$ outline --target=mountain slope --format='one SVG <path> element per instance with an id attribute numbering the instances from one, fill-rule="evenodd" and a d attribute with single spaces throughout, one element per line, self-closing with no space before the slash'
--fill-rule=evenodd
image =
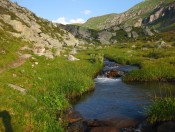
<path id="1" fill-rule="evenodd" d="M 83 26 L 97 30 L 101 30 L 109 28 L 116 25 L 125 24 L 131 25 L 135 27 L 139 27 L 145 24 L 148 25 L 150 24 L 150 20 L 149 22 L 150 17 L 153 18 L 153 14 L 154 15 L 158 16 L 154 18 L 151 22 L 152 22 L 160 18 L 168 16 L 170 14 L 166 11 L 169 10 L 171 14 L 172 12 L 174 15 L 174 5 L 175 1 L 173 0 L 146 0 L 142 2 L 133 7 L 127 11 L 123 13 L 115 15 L 102 16 L 95 18 L 93 18 L 93 22 L 90 18 L 85 24 L 81 25 Z M 154 26 L 158 29 L 159 29 L 160 26 Z M 166 15 L 162 16 L 160 15 L 161 13 Z M 147 22 L 146 24 L 145 21 L 146 21 L 145 19 L 149 20 Z M 98 23 L 95 22 L 98 21 Z M 165 20 L 168 21 L 170 20 Z M 172 19 L 171 17 L 170 19 Z M 95 20 L 96 19 L 98 20 Z M 173 21 L 174 23 L 174 20 Z M 94 26 L 91 26 L 92 25 Z"/>
<path id="2" fill-rule="evenodd" d="M 99 29 L 98 27 L 99 30 L 100 28 L 99 23 L 100 25 L 104 25 L 106 22 L 106 20 L 110 19 L 108 20 L 115 18 L 113 17 L 117 17 L 119 15 L 117 14 L 108 14 L 106 15 L 101 16 L 90 18 L 89 21 L 88 19 L 86 23 L 82 24 L 82 26 L 92 29 L 98 29 L 96 28 L 98 24 Z"/>
<path id="3" fill-rule="evenodd" d="M 66 30 L 79 39 L 83 40 L 86 43 L 93 43 L 110 44 L 114 44 L 118 42 L 129 42 L 140 39 L 140 40 L 144 40 L 153 39 L 149 37 L 152 36 L 158 33 L 159 32 L 166 31 L 170 31 L 175 29 L 175 0 L 145 0 L 125 12 L 120 14 L 109 14 L 102 16 L 91 18 L 85 23 L 80 25 L 67 25 L 65 26 L 63 25 L 59 27 L 65 30 Z"/>
<path id="4" fill-rule="evenodd" d="M 56 24 L 44 19 L 38 17 L 33 13 L 25 8 L 20 6 L 16 3 L 13 3 L 8 0 L 1 0 L 0 3 L 0 29 L 3 34 L 9 34 L 15 38 L 15 37 L 18 38 L 22 39 L 19 41 L 25 41 L 29 42 L 32 46 L 31 45 L 31 50 L 33 53 L 41 56 L 42 55 L 46 56 L 48 58 L 53 58 L 54 54 L 52 51 L 54 48 L 57 53 L 61 51 L 62 47 L 66 45 L 71 45 L 73 46 L 78 44 L 79 43 L 77 39 L 72 35 L 66 31 L 62 29 L 59 28 Z M 2 43 L 1 46 L 2 48 Z"/>

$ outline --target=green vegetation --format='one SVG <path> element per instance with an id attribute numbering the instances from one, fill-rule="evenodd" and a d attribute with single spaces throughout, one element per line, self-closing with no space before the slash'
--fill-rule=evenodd
<path id="1" fill-rule="evenodd" d="M 27 26 L 29 25 L 26 23 L 15 14 L 7 9 L 3 7 L 0 6 L 0 12 L 1 16 L 2 14 L 6 15 L 10 15 L 11 19 L 13 20 L 17 20 L 21 22 L 23 24 Z M 9 6 L 11 6 L 10 4 Z M 1 19 L 0 21 L 2 21 Z"/>
<path id="2" fill-rule="evenodd" d="M 172 2 L 174 2 L 174 0 L 146 0 L 136 5 L 132 8 L 131 7 L 130 11 L 133 11 L 137 13 L 138 11 L 148 9 L 152 9 L 153 8 L 162 2 L 165 6 L 166 5 Z M 151 5 L 150 3 L 151 1 Z"/>
<path id="3" fill-rule="evenodd" d="M 140 67 L 140 69 L 132 71 L 124 76 L 123 79 L 125 81 L 172 81 L 175 77 L 175 69 L 174 67 L 175 57 L 174 47 L 169 47 L 159 48 L 160 44 L 159 42 L 155 43 L 151 42 L 147 43 L 148 42 L 136 42 L 138 43 L 133 43 L 127 44 L 129 43 L 123 44 L 118 44 L 118 45 L 107 48 L 104 52 L 106 57 L 114 60 L 119 63 L 124 64 L 136 65 Z M 166 45 L 171 45 L 171 43 L 170 43 Z"/>
<path id="4" fill-rule="evenodd" d="M 156 98 L 154 102 L 147 108 L 147 112 L 146 112 L 148 117 L 148 119 L 147 117 L 148 122 L 152 123 L 156 123 L 164 121 L 168 121 L 175 120 L 175 98 L 171 97 L 166 97 L 164 98 Z"/>
<path id="5" fill-rule="evenodd" d="M 48 60 L 44 57 L 33 56 L 36 58 L 34 59 L 30 59 L 23 65 L 17 68 L 8 70 L 7 72 L 1 73 L 0 80 L 0 100 L 2 100 L 1 104 L 0 111 L 8 111 L 11 117 L 11 122 L 12 126 L 15 131 L 64 131 L 63 126 L 67 124 L 62 118 L 60 113 L 60 117 L 55 116 L 59 113 L 63 110 L 69 108 L 69 99 L 76 96 L 80 96 L 86 92 L 94 88 L 93 78 L 96 74 L 103 66 L 102 60 L 102 55 L 96 54 L 91 55 L 91 51 L 87 52 L 83 51 L 76 55 L 82 61 L 72 62 L 68 61 L 63 57 L 58 57 L 53 60 Z M 13 84 L 21 87 L 27 90 L 27 94 L 23 95 L 23 94 L 9 87 L 8 84 Z M 4 125 L 0 121 L 0 130 L 4 132 Z M 38 61 L 38 65 L 34 64 Z"/>
<path id="6" fill-rule="evenodd" d="M 66 33 L 64 31 L 59 28 L 55 26 L 50 22 L 46 20 L 44 20 L 40 21 L 36 16 L 36 20 L 38 20 L 37 23 L 42 26 L 41 27 L 42 32 L 47 34 L 54 38 L 56 38 L 60 41 L 63 41 L 63 38 L 60 36 L 62 36 Z"/>
<path id="7" fill-rule="evenodd" d="M 116 15 L 117 17 L 117 14 L 109 14 L 107 15 L 101 16 L 92 18 L 90 19 L 85 23 L 80 25 L 81 26 L 96 30 L 99 30 L 101 28 L 98 26 L 103 25 L 108 22 L 105 21 L 113 19 Z"/>
<path id="8" fill-rule="evenodd" d="M 2 69 L 6 67 L 18 58 L 18 54 L 17 51 L 19 51 L 20 47 L 25 46 L 23 45 L 27 44 L 26 42 L 22 42 L 21 39 L 18 39 L 7 33 L 1 30 L 0 31 L 0 40 L 1 38 L 0 45 L 0 69 Z"/>

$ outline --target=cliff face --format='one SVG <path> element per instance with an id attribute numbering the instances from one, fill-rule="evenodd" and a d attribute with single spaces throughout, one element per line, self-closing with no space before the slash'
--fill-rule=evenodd
<path id="1" fill-rule="evenodd" d="M 143 25 L 148 25 L 153 26 L 159 30 L 161 31 L 168 30 L 166 31 L 175 29 L 175 26 L 173 25 L 175 21 L 175 2 L 174 2 L 172 3 L 171 3 L 166 6 L 161 6 L 152 12 L 149 16 L 144 18 L 142 22 Z"/>
<path id="2" fill-rule="evenodd" d="M 79 42 L 73 35 L 66 31 L 62 29 L 61 29 L 55 24 L 47 20 L 38 17 L 33 13 L 25 8 L 20 6 L 16 3 L 13 3 L 7 0 L 1 0 L 0 3 L 0 29 L 4 32 L 10 33 L 12 35 L 18 38 L 22 38 L 23 40 L 31 42 L 33 45 L 33 52 L 36 54 L 41 55 L 45 55 L 52 58 L 51 51 L 53 48 L 59 51 L 60 51 L 63 45 L 71 45 L 73 46 L 78 44 Z M 41 51 L 43 52 L 41 54 L 40 50 Z"/>

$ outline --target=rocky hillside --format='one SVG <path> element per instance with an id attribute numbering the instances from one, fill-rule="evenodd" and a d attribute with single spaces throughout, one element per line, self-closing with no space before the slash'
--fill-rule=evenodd
<path id="1" fill-rule="evenodd" d="M 79 39 L 81 45 L 82 44 L 86 44 L 90 43 L 97 44 L 95 43 L 102 44 L 115 44 L 119 42 L 129 42 L 134 41 L 140 39 L 146 39 L 151 36 L 153 36 L 156 31 L 157 30 L 151 29 L 148 27 L 134 27 L 130 25 L 126 24 L 121 25 L 119 25 L 113 26 L 107 29 L 99 30 L 89 29 L 89 28 L 76 25 L 59 25 L 60 28 L 66 30 L 72 34 L 74 36 Z"/>
<path id="2" fill-rule="evenodd" d="M 175 22 L 174 18 L 175 12 L 175 1 L 173 0 L 146 0 L 138 4 L 132 8 L 125 12 L 120 14 L 111 14 L 93 18 L 89 19 L 86 23 L 81 26 L 94 29 L 99 30 L 107 29 L 113 26 L 127 24 L 131 26 L 138 27 L 140 27 L 144 25 L 148 25 L 155 26 L 156 29 L 162 30 L 173 26 L 174 27 L 173 23 Z"/>
<path id="3" fill-rule="evenodd" d="M 132 8 L 125 12 L 120 14 L 110 14 L 89 19 L 85 24 L 77 25 L 60 25 L 60 28 L 66 30 L 71 33 L 71 34 L 77 38 L 83 40 L 80 42 L 85 43 L 93 43 L 110 44 L 114 44 L 118 42 L 125 42 L 132 41 L 140 39 L 142 40 L 146 40 L 151 37 L 149 36 L 153 36 L 158 33 L 156 32 L 165 31 L 169 31 L 175 29 L 175 1 L 173 0 L 145 0 L 145 1 L 138 4 Z"/>
<path id="4" fill-rule="evenodd" d="M 47 20 L 38 17 L 33 13 L 27 9 L 18 5 L 17 3 L 14 3 L 8 0 L 1 0 L 0 3 L 0 32 L 12 38 L 20 38 L 22 43 L 22 41 L 26 41 L 31 44 L 30 50 L 34 53 L 41 56 L 42 55 L 46 56 L 48 58 L 53 58 L 55 54 L 56 55 L 59 55 L 62 48 L 62 46 L 68 45 L 68 46 L 72 45 L 73 46 L 78 44 L 79 42 L 73 35 L 66 31 L 62 29 L 61 29 L 55 24 Z M 0 53 L 3 52 L 3 53 L 7 52 L 8 49 L 2 48 L 5 47 L 1 41 L 0 45 L 1 43 Z M 1 40 L 3 40 L 7 42 L 9 38 L 1 36 Z"/>
<path id="5" fill-rule="evenodd" d="M 85 24 L 81 25 L 64 25 L 53 23 L 47 20 L 37 17 L 35 14 L 23 7 L 19 7 L 17 3 L 13 3 L 8 0 L 1 0 L 0 5 L 0 28 L 1 32 L 5 32 L 13 36 L 32 43 L 32 51 L 36 54 L 40 55 L 44 55 L 49 58 L 53 58 L 55 55 L 59 55 L 62 48 L 62 46 L 69 45 L 75 46 L 75 45 L 88 43 L 113 44 L 120 42 L 128 42 L 140 39 L 147 39 L 157 33 L 157 29 L 158 31 L 174 29 L 175 16 L 175 4 L 174 0 L 147 0 L 135 6 L 129 10 L 123 13 L 119 14 L 110 14 L 89 19 Z M 52 52 L 54 48 L 54 53 Z"/>

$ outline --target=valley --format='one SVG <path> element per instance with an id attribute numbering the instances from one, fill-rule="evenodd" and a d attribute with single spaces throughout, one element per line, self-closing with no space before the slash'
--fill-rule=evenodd
<path id="1" fill-rule="evenodd" d="M 175 0 L 146 0 L 140 3 L 123 13 L 115 14 L 117 13 L 91 18 L 83 24 L 73 24 L 63 25 L 38 17 L 32 12 L 26 8 L 21 6 L 16 3 L 9 0 L 1 0 L 0 5 L 0 131 L 12 131 L 16 132 L 29 131 L 56 131 L 60 132 L 65 131 L 75 132 L 80 131 L 122 131 L 127 132 L 132 131 L 136 131 L 139 125 L 143 126 L 146 121 L 146 128 L 141 127 L 140 131 L 156 131 L 160 132 L 168 126 L 168 131 L 175 130 L 175 100 L 174 96 L 175 86 L 175 23 Z M 108 66 L 110 75 L 99 77 L 109 63 L 113 63 L 110 70 L 111 65 Z M 131 70 L 127 71 L 117 70 L 112 67 L 127 68 L 124 66 L 135 67 Z M 109 118 L 112 120 L 112 127 L 108 124 Z M 126 118 L 120 117 L 123 113 Z M 85 125 L 81 126 L 84 121 Z M 121 121 L 125 122 L 122 125 Z"/>

